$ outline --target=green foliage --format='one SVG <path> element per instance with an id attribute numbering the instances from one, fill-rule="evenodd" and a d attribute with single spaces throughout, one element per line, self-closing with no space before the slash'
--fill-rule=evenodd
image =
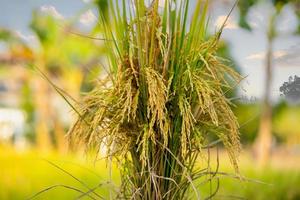
<path id="1" fill-rule="evenodd" d="M 117 159 L 123 177 L 121 187 L 116 199 L 184 199 L 189 197 L 200 198 L 194 180 L 209 174 L 209 166 L 202 166 L 199 170 L 195 164 L 202 148 L 208 143 L 207 136 L 214 135 L 222 141 L 228 151 L 229 156 L 234 168 L 238 171 L 237 158 L 240 147 L 237 121 L 230 107 L 230 102 L 225 96 L 224 88 L 228 91 L 232 90 L 231 81 L 239 82 L 240 77 L 235 71 L 228 67 L 216 56 L 220 37 L 222 29 L 212 37 L 207 38 L 207 14 L 208 2 L 198 1 L 190 21 L 188 21 L 189 1 L 166 1 L 163 9 L 159 8 L 157 0 L 148 8 L 143 0 L 130 3 L 124 0 L 120 4 L 115 1 L 109 1 L 109 21 L 100 12 L 108 53 L 109 71 L 107 77 L 102 79 L 92 92 L 86 94 L 84 100 L 76 111 L 80 115 L 78 120 L 70 131 L 70 138 L 76 144 L 85 144 L 87 147 L 98 150 L 102 144 L 107 148 L 107 157 Z"/>
<path id="2" fill-rule="evenodd" d="M 33 142 L 34 138 L 34 132 L 33 134 L 35 119 L 35 114 L 34 116 L 35 110 L 33 99 L 32 90 L 31 90 L 29 82 L 25 80 L 23 84 L 21 92 L 22 98 L 21 97 L 20 107 L 26 114 L 26 120 L 25 131 L 24 131 L 27 138 L 31 142 Z"/>
<path id="3" fill-rule="evenodd" d="M 72 35 L 72 32 L 68 31 L 73 29 L 67 25 L 59 21 L 52 16 L 48 15 L 38 12 L 34 12 L 31 24 L 32 29 L 38 38 L 41 48 L 37 54 L 42 54 L 46 67 L 49 71 L 54 73 L 61 72 L 64 70 L 69 74 L 70 70 L 79 69 L 90 62 L 95 62 L 96 57 L 102 52 L 101 48 L 98 48 L 95 44 L 91 39 L 80 36 Z"/>
<path id="4" fill-rule="evenodd" d="M 36 83 L 43 81 L 41 76 L 35 72 L 41 71 L 51 80 L 60 85 L 68 95 L 68 98 L 75 100 L 78 97 L 81 89 L 89 88 L 92 84 L 90 80 L 84 79 L 89 76 L 90 71 L 97 66 L 100 60 L 99 55 L 104 52 L 102 47 L 93 40 L 78 33 L 74 26 L 67 21 L 65 21 L 39 11 L 33 11 L 32 20 L 30 26 L 37 39 L 37 45 L 31 45 L 17 34 L 10 30 L 0 29 L 0 40 L 3 40 L 8 47 L 7 49 L 8 59 L 1 61 L 6 65 L 2 68 L 8 71 L 4 78 L 16 78 L 11 75 L 11 64 L 18 63 L 17 67 L 19 66 L 26 67 L 25 74 L 21 77 L 24 84 L 22 88 L 20 106 L 26 114 L 27 119 L 26 131 L 32 140 L 34 139 L 39 121 L 47 121 L 49 129 L 53 129 L 53 122 L 58 123 L 62 121 L 63 117 L 53 115 L 58 107 L 46 102 L 42 102 L 44 106 L 39 106 L 38 100 L 40 96 L 51 96 L 51 91 L 47 89 L 42 91 L 40 87 L 36 87 Z M 40 111 L 44 108 L 51 108 L 51 113 L 47 113 L 48 119 L 41 119 Z M 93 72 L 99 75 L 98 71 L 94 70 Z M 39 118 L 34 117 L 39 115 Z"/>
<path id="5" fill-rule="evenodd" d="M 258 131 L 259 123 L 259 117 L 261 113 L 259 104 L 252 104 L 238 103 L 233 109 L 236 116 L 240 125 L 240 132 L 242 136 L 240 141 L 244 144 L 248 144 L 254 142 L 255 139 Z"/>
<path id="6" fill-rule="evenodd" d="M 298 19 L 298 23 L 297 34 L 300 34 L 300 2 L 296 3 L 296 5 L 295 12 Z"/>
<path id="7" fill-rule="evenodd" d="M 249 30 L 251 30 L 251 26 L 248 24 L 247 19 L 247 15 L 251 7 L 258 3 L 262 2 L 263 1 L 255 0 L 240 0 L 238 1 L 238 5 L 240 12 L 239 25 L 243 28 Z M 276 10 L 276 14 L 279 14 L 285 5 L 290 4 L 294 10 L 295 13 L 298 19 L 298 25 L 297 29 L 296 34 L 299 34 L 300 32 L 300 1 L 298 0 L 273 0 L 271 1 L 274 6 Z"/>
<path id="8" fill-rule="evenodd" d="M 247 15 L 251 7 L 259 1 L 257 0 L 241 0 L 239 1 L 238 2 L 238 6 L 240 11 L 240 15 L 239 24 L 242 28 L 244 28 L 248 30 L 251 30 L 251 26 L 248 24 L 247 19 Z"/>
<path id="9" fill-rule="evenodd" d="M 282 140 L 286 142 L 290 145 L 292 145 L 299 144 L 300 140 L 300 125 L 298 122 L 300 118 L 300 106 L 294 105 L 288 105 L 285 103 L 280 103 L 280 104 L 276 106 L 275 115 L 274 114 L 273 125 L 273 130 L 278 137 Z"/>
<path id="10" fill-rule="evenodd" d="M 284 6 L 285 5 L 289 3 L 289 2 L 293 2 L 289 0 L 272 0 L 272 2 L 278 11 L 280 11 Z"/>
<path id="11" fill-rule="evenodd" d="M 235 71 L 239 73 L 241 73 L 241 70 L 239 65 L 235 62 L 231 52 L 229 44 L 225 41 L 221 40 L 219 43 L 217 51 L 217 56 L 218 56 L 223 59 L 224 64 L 228 65 L 230 67 Z M 235 97 L 237 95 L 238 87 L 236 87 L 229 90 L 228 90 L 225 88 L 222 90 L 226 91 L 225 95 L 227 96 L 225 97 L 231 98 Z M 235 83 L 234 81 L 230 80 L 230 78 L 226 80 L 228 81 L 234 85 Z"/>
<path id="12" fill-rule="evenodd" d="M 45 46 L 50 45 L 54 42 L 57 37 L 59 33 L 59 28 L 57 22 L 53 17 L 54 16 L 46 15 L 41 15 L 40 12 L 34 11 L 32 17 L 32 21 L 30 26 L 33 31 L 35 32 L 42 46 Z"/>
<path id="13" fill-rule="evenodd" d="M 9 30 L 1 28 L 0 31 L 0 40 L 7 41 L 12 39 L 15 37 L 13 35 Z"/>

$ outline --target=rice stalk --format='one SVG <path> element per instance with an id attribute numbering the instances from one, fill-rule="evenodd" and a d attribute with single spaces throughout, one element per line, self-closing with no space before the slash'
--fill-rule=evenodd
<path id="1" fill-rule="evenodd" d="M 213 36 L 208 37 L 207 28 L 207 16 L 208 2 L 197 1 L 193 13 L 189 13 L 189 1 L 176 1 L 166 0 L 164 8 L 159 7 L 159 0 L 154 0 L 148 8 L 145 0 L 124 1 L 116 1 L 110 0 L 108 5 L 110 10 L 109 15 L 100 17 L 101 25 L 105 33 L 109 65 L 109 75 L 91 91 L 84 96 L 83 102 L 79 108 L 80 116 L 70 131 L 68 136 L 74 144 L 85 144 L 88 149 L 99 149 L 103 144 L 107 149 L 106 153 L 108 158 L 114 158 L 120 166 L 121 176 L 121 183 L 120 192 L 116 195 L 116 199 L 185 199 L 191 196 L 200 199 L 199 189 L 193 181 L 208 174 L 209 166 L 202 166 L 201 170 L 196 169 L 198 156 L 203 153 L 201 149 L 208 144 L 207 137 L 214 135 L 224 144 L 234 168 L 238 171 L 238 164 L 237 160 L 240 149 L 238 123 L 230 107 L 231 103 L 225 96 L 225 91 L 233 88 L 232 81 L 239 82 L 240 76 L 223 62 L 221 58 L 216 56 L 220 35 L 223 27 Z"/>

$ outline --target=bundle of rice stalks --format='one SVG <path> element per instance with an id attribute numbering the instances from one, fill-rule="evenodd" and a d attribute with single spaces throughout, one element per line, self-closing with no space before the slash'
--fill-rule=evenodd
<path id="1" fill-rule="evenodd" d="M 229 100 L 225 98 L 225 93 L 232 88 L 232 80 L 239 81 L 240 76 L 229 67 L 224 64 L 221 59 L 216 56 L 221 30 L 212 37 L 207 37 L 207 16 L 208 2 L 198 1 L 192 14 L 189 13 L 189 1 L 166 0 L 163 8 L 159 6 L 159 0 L 154 0 L 148 8 L 144 0 L 126 1 L 109 1 L 109 15 L 100 15 L 101 23 L 105 33 L 108 55 L 109 71 L 108 76 L 98 82 L 98 86 L 84 97 L 84 101 L 78 110 L 79 117 L 69 134 L 71 141 L 85 144 L 88 148 L 99 149 L 101 145 L 105 145 L 108 158 L 114 158 L 120 165 L 122 178 L 120 192 L 116 198 L 121 199 L 185 199 L 192 196 L 199 199 L 200 195 L 193 181 L 210 173 L 207 165 L 200 169 L 196 169 L 196 162 L 202 148 L 207 144 L 206 137 L 216 135 L 223 143 L 227 150 L 233 165 L 237 170 L 237 155 L 240 149 L 238 126 L 236 119 L 231 109 Z"/>

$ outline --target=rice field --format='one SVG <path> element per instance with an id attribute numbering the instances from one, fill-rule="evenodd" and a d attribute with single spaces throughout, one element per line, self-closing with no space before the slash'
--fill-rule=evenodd
<path id="1" fill-rule="evenodd" d="M 84 156 L 66 155 L 64 156 L 53 153 L 47 155 L 41 154 L 34 150 L 20 153 L 10 148 L 0 148 L 0 164 L 1 168 L 0 175 L 0 200 L 19 200 L 28 199 L 38 192 L 52 186 L 58 186 L 40 194 L 33 199 L 53 200 L 54 199 L 75 199 L 81 196 L 80 192 L 69 189 L 74 188 L 84 191 L 88 191 L 87 187 L 92 188 L 99 185 L 99 181 L 103 183 L 109 180 L 107 167 L 105 161 L 100 161 L 94 162 L 94 159 Z M 253 182 L 242 181 L 228 177 L 220 177 L 220 185 L 218 194 L 212 199 L 255 199 L 262 200 L 266 199 L 283 200 L 295 200 L 300 199 L 300 171 L 298 167 L 287 168 L 283 166 L 268 168 L 264 170 L 258 170 L 247 154 L 244 153 L 241 159 L 242 163 L 240 167 L 241 173 L 248 178 L 252 180 L 264 182 L 264 184 Z M 108 188 L 111 186 L 103 184 L 95 191 L 107 199 L 109 198 Z M 226 157 L 221 154 L 220 159 L 224 161 L 220 167 L 220 171 L 233 172 L 233 169 L 228 168 L 228 161 Z M 207 197 L 211 190 L 215 190 L 216 186 L 215 182 L 212 182 L 210 190 L 210 184 L 206 184 L 200 194 Z M 112 180 L 117 184 L 119 181 L 119 174 L 113 174 Z M 91 199 L 88 196 L 81 199 Z M 83 181 L 85 186 L 81 183 L 77 180 Z M 290 158 L 291 162 L 296 159 Z M 68 174 L 62 170 L 67 170 Z M 76 179 L 71 176 L 72 174 Z"/>

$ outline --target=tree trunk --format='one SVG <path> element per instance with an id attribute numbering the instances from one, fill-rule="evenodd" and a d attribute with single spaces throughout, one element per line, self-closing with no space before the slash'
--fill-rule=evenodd
<path id="1" fill-rule="evenodd" d="M 266 57 L 265 76 L 264 96 L 262 106 L 262 111 L 259 130 L 257 138 L 255 142 L 255 152 L 258 163 L 261 166 L 265 166 L 268 162 L 270 158 L 271 151 L 272 137 L 272 107 L 270 98 L 272 79 L 272 70 L 273 48 L 273 42 L 275 35 L 275 30 L 274 32 L 275 24 L 275 19 L 276 15 L 271 17 L 269 24 L 268 37 L 268 44 Z"/>
<path id="2" fill-rule="evenodd" d="M 52 144 L 50 132 L 49 127 L 49 118 L 51 117 L 50 110 L 51 112 L 50 105 L 49 87 L 48 83 L 39 76 L 35 76 L 34 79 L 35 93 L 35 103 L 37 118 L 35 132 L 36 130 L 36 143 L 38 148 L 43 151 L 48 151 L 52 148 Z M 37 65 L 42 71 L 44 68 L 44 63 L 42 59 L 37 60 Z"/>

